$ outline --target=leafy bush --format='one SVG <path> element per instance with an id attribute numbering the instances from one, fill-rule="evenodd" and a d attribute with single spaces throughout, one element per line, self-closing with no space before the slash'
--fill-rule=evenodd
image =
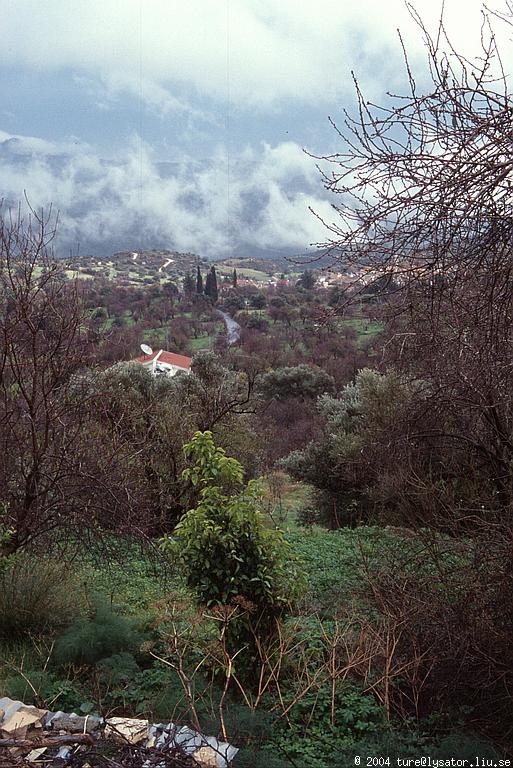
<path id="1" fill-rule="evenodd" d="M 280 400 L 290 398 L 313 399 L 325 393 L 333 393 L 335 389 L 334 379 L 322 369 L 308 364 L 301 364 L 294 367 L 284 367 L 275 369 L 261 376 L 258 383 L 261 392 L 264 397 L 270 399 L 274 398 Z"/>
<path id="2" fill-rule="evenodd" d="M 317 410 L 324 423 L 323 432 L 302 449 L 292 452 L 279 463 L 293 478 L 311 484 L 316 490 L 316 514 L 309 513 L 306 521 L 322 523 L 329 527 L 336 528 L 369 520 L 382 514 L 385 501 L 390 505 L 391 489 L 386 486 L 388 474 L 380 468 L 390 452 L 390 442 L 415 391 L 414 387 L 393 373 L 381 374 L 371 369 L 362 369 L 357 374 L 354 383 L 347 384 L 337 397 L 322 393 L 316 401 Z"/>
<path id="3" fill-rule="evenodd" d="M 5 504 L 0 503 L 0 573 L 6 568 L 9 563 L 10 559 L 9 555 L 10 551 L 10 547 L 15 531 L 7 522 L 7 508 Z"/>
<path id="4" fill-rule="evenodd" d="M 185 446 L 186 454 L 194 459 L 193 467 L 184 471 L 184 477 L 201 490 L 198 506 L 188 511 L 176 527 L 174 539 L 164 538 L 163 547 L 182 567 L 188 585 L 202 603 L 208 606 L 227 604 L 241 596 L 259 611 L 274 615 L 280 613 L 289 602 L 297 584 L 297 562 L 281 532 L 266 526 L 263 514 L 259 510 L 262 500 L 258 485 L 254 482 L 243 485 L 243 468 L 235 459 L 226 457 L 223 450 L 215 446 L 210 432 L 197 432 L 191 443 Z"/>
<path id="5" fill-rule="evenodd" d="M 125 652 L 121 652 L 102 659 L 97 663 L 96 668 L 104 682 L 111 686 L 121 686 L 125 685 L 127 681 L 134 679 L 140 671 L 140 668 L 132 654 Z"/>
<path id="6" fill-rule="evenodd" d="M 55 646 L 54 659 L 59 665 L 74 664 L 86 664 L 91 665 L 116 654 L 136 649 L 142 642 L 143 636 L 136 626 L 135 620 L 117 614 L 106 604 L 99 601 L 92 616 L 77 619 L 57 641 Z"/>
<path id="7" fill-rule="evenodd" d="M 243 749 L 237 754 L 236 761 L 236 768 L 291 768 L 291 763 L 287 756 L 283 756 L 278 752 L 274 752 L 270 749 L 261 750 L 259 747 L 248 747 Z"/>
<path id="8" fill-rule="evenodd" d="M 37 670 L 25 669 L 22 674 L 15 670 L 6 677 L 2 684 L 2 692 L 7 696 L 13 699 L 22 701 L 27 704 L 32 704 L 65 711 L 79 711 L 82 703 L 86 696 L 84 689 L 76 680 L 68 679 L 63 679 L 58 675 L 47 670 Z"/>
<path id="9" fill-rule="evenodd" d="M 281 733 L 273 741 L 289 758 L 292 764 L 307 765 L 311 768 L 324 768 L 332 764 L 335 757 L 342 750 L 350 746 L 360 737 L 382 731 L 386 728 L 384 710 L 372 697 L 363 693 L 357 685 L 348 681 L 343 685 L 338 685 L 333 699 L 331 686 L 326 685 L 302 697 L 292 708 L 289 713 L 289 726 L 282 725 Z"/>
<path id="10" fill-rule="evenodd" d="M 85 598 L 82 589 L 74 575 L 66 565 L 52 560 L 35 557 L 25 553 L 9 559 L 8 563 L 0 571 L 0 637 L 16 637 L 31 633 L 45 633 L 66 625 L 85 611 Z"/>

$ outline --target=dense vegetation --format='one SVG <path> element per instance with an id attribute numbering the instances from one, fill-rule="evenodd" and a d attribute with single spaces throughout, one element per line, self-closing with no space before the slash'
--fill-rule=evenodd
<path id="1" fill-rule="evenodd" d="M 136 284 L 127 265 L 141 255 L 123 255 L 127 274 L 90 271 L 85 281 L 52 256 L 53 219 L 32 213 L 30 221 L 4 214 L 0 226 L 0 430 L 0 692 L 48 707 L 182 720 L 241 745 L 237 766 L 338 768 L 354 764 L 355 755 L 448 758 L 498 757 L 511 751 L 513 692 L 513 510 L 512 240 L 508 159 L 512 105 L 487 73 L 493 48 L 486 53 L 481 76 L 471 86 L 463 58 L 450 65 L 427 37 L 435 89 L 423 98 L 414 91 L 396 107 L 371 113 L 362 96 L 350 154 L 324 158 L 336 167 L 324 180 L 348 202 L 326 245 L 338 278 L 330 286 L 319 269 L 304 268 L 267 280 L 265 272 L 228 262 L 222 269 L 193 258 L 165 255 L 174 270 L 172 281 L 158 269 Z M 193 356 L 192 375 L 153 376 L 135 361 L 141 341 Z M 238 343 L 229 344 L 218 309 L 228 312 L 241 325 Z"/>

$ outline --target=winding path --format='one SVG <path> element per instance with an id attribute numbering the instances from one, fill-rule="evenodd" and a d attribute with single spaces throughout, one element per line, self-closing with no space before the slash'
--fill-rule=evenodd
<path id="1" fill-rule="evenodd" d="M 158 271 L 161 272 L 171 263 L 174 261 L 172 258 L 168 258 L 166 262 L 160 267 Z"/>
<path id="2" fill-rule="evenodd" d="M 229 346 L 233 345 L 239 341 L 240 336 L 240 332 L 241 326 L 227 313 L 218 309 L 218 313 L 222 316 L 226 326 L 227 334 L 227 341 Z"/>

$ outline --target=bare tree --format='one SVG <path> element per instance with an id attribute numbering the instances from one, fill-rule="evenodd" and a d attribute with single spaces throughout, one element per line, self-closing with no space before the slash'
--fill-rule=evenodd
<path id="1" fill-rule="evenodd" d="M 408 6 L 426 42 L 431 81 L 424 94 L 419 91 L 405 51 L 405 64 L 410 90 L 404 95 L 389 94 L 383 107 L 366 101 L 355 79 L 358 108 L 355 118 L 346 113 L 343 128 L 333 124 L 344 145 L 342 153 L 322 157 L 324 184 L 336 196 L 337 222 L 324 222 L 331 235 L 322 246 L 329 249 L 334 260 L 357 266 L 358 277 L 352 295 L 367 292 L 373 284 L 388 295 L 384 307 L 388 328 L 388 340 L 383 349 L 383 361 L 425 383 L 424 392 L 403 436 L 405 442 L 423 441 L 437 454 L 438 477 L 450 483 L 455 472 L 474 479 L 471 491 L 452 508 L 459 519 L 482 518 L 483 510 L 513 513 L 513 291 L 513 157 L 512 152 L 513 104 L 489 17 L 484 16 L 480 55 L 472 62 L 453 49 L 441 19 L 436 35 L 432 37 L 412 6 Z"/>
<path id="2" fill-rule="evenodd" d="M 54 258 L 51 248 L 57 222 L 51 210 L 40 214 L 33 211 L 25 220 L 19 212 L 2 211 L 0 223 L 0 499 L 6 510 L 4 524 L 14 532 L 4 545 L 4 551 L 13 551 L 39 540 L 64 542 L 71 534 L 76 542 L 87 532 L 107 527 L 129 527 L 136 499 L 128 465 L 120 451 L 106 440 L 90 406 L 94 389 L 93 350 L 89 341 L 87 316 L 84 312 L 78 282 L 66 278 L 65 263 Z"/>

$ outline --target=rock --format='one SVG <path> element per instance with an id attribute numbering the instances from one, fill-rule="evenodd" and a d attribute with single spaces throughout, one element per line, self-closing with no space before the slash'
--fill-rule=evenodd
<path id="1" fill-rule="evenodd" d="M 57 731 L 63 731 L 69 733 L 91 733 L 97 729 L 101 722 L 101 718 L 94 716 L 87 716 L 71 715 L 61 712 L 54 714 L 45 721 L 45 727 Z"/>
<path id="2" fill-rule="evenodd" d="M 105 720 L 105 736 L 123 740 L 131 744 L 137 744 L 148 739 L 149 731 L 149 724 L 148 720 L 118 717 L 113 717 Z"/>
<path id="3" fill-rule="evenodd" d="M 193 753 L 193 759 L 203 768 L 217 768 L 217 756 L 216 752 L 212 747 L 208 746 L 204 746 L 200 748 L 200 749 Z"/>

